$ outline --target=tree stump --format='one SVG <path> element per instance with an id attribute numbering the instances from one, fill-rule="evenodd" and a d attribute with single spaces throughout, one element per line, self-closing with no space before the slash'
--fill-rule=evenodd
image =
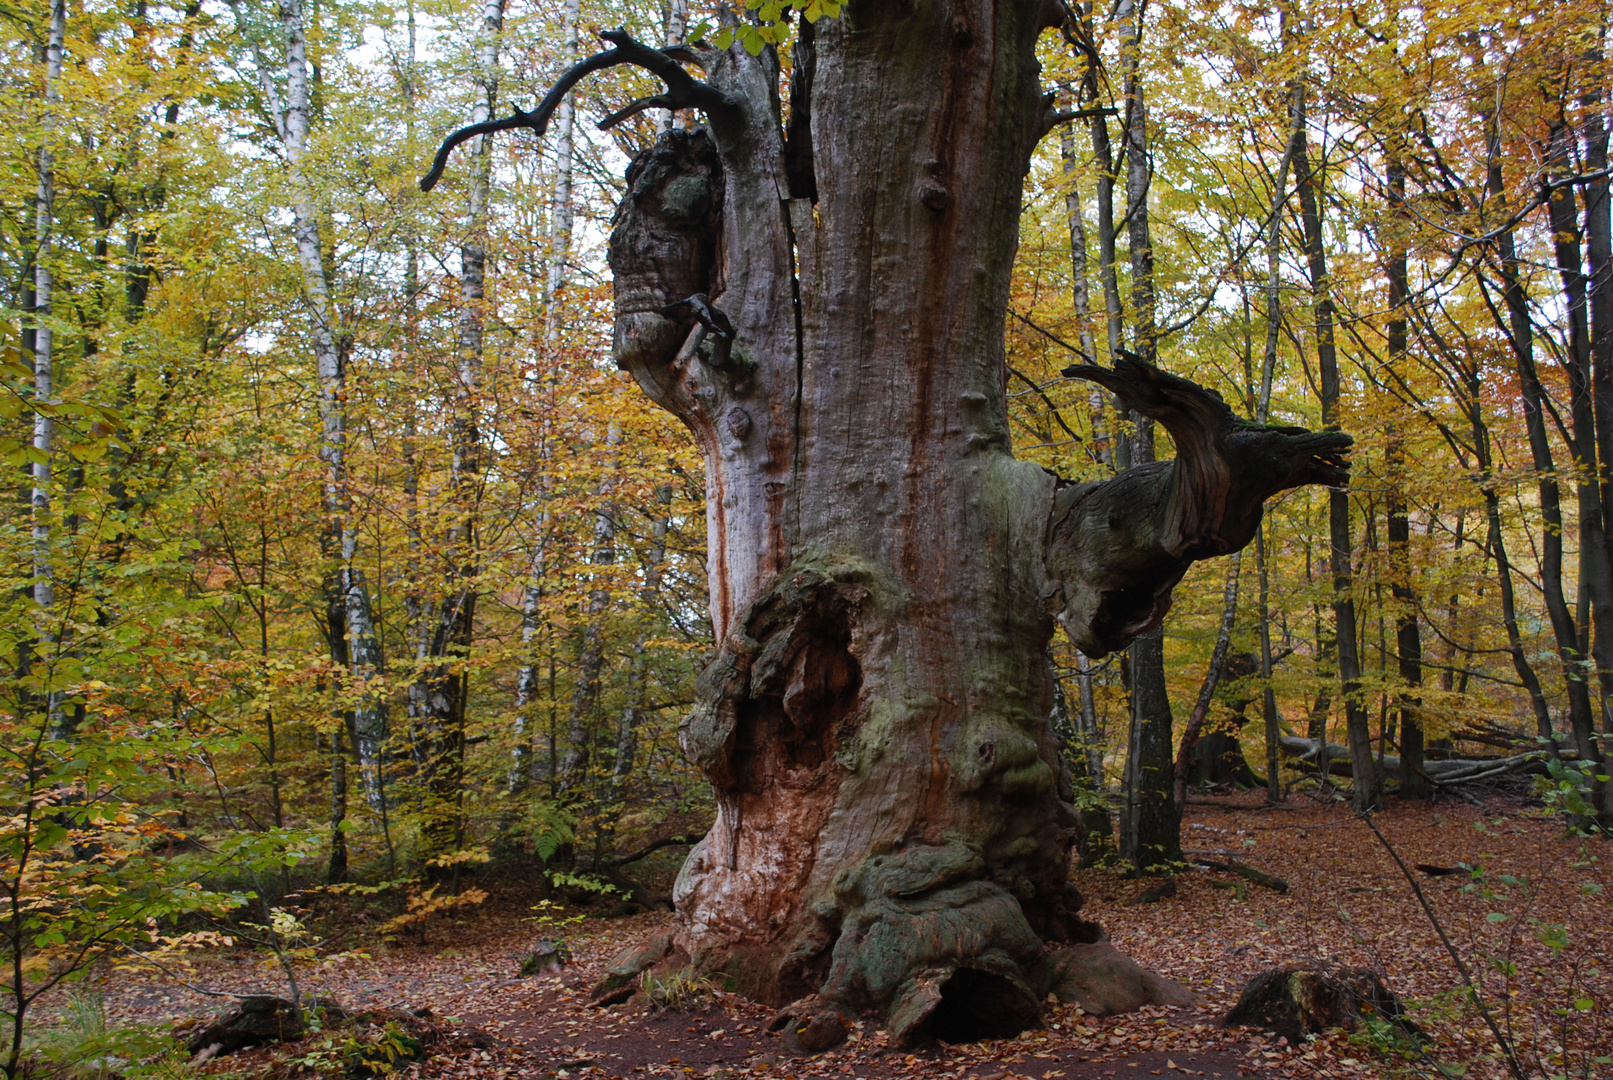
<path id="1" fill-rule="evenodd" d="M 299 1039 L 307 1029 L 301 1010 L 290 1000 L 272 995 L 254 995 L 240 999 L 235 1008 L 215 1018 L 213 1022 L 186 1037 L 185 1041 L 188 1051 L 194 1055 L 216 1045 L 210 1056 L 226 1055 L 251 1046 Z"/>
<path id="2" fill-rule="evenodd" d="M 1287 1037 L 1291 1043 L 1333 1027 L 1355 1030 L 1366 1019 L 1380 1018 L 1395 1024 L 1409 1035 L 1418 1036 L 1421 1030 L 1405 1016 L 1399 1000 L 1371 970 L 1314 963 L 1273 968 L 1258 974 L 1246 985 L 1236 1005 L 1227 1013 L 1222 1025 L 1256 1027 Z"/>
<path id="3" fill-rule="evenodd" d="M 570 961 L 570 951 L 564 943 L 546 939 L 536 942 L 523 953 L 517 975 L 522 978 L 544 974 L 559 975 Z"/>

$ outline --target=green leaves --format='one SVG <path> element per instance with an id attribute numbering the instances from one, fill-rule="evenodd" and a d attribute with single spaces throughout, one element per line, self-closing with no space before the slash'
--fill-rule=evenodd
<path id="1" fill-rule="evenodd" d="M 820 18 L 838 18 L 843 6 L 842 0 L 745 0 L 746 9 L 754 12 L 754 22 L 742 25 L 726 26 L 712 34 L 711 25 L 703 21 L 690 28 L 687 39 L 698 42 L 711 35 L 711 44 L 720 49 L 728 49 L 737 41 L 751 56 L 759 55 L 766 46 L 780 46 L 788 43 L 790 31 L 789 13 L 796 12 L 808 23 L 815 24 Z"/>

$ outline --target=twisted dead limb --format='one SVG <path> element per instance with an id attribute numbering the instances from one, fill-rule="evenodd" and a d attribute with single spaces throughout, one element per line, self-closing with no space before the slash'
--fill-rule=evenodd
<path id="1" fill-rule="evenodd" d="M 555 110 L 574 87 L 589 74 L 621 65 L 639 66 L 662 79 L 667 88 L 665 93 L 637 100 L 604 118 L 597 126 L 604 131 L 650 108 L 676 109 L 699 108 L 710 116 L 733 117 L 739 112 L 739 101 L 689 74 L 679 60 L 696 58 L 686 46 L 657 51 L 638 42 L 623 28 L 600 33 L 600 37 L 615 47 L 588 57 L 565 72 L 533 111 L 527 113 L 516 106 L 511 116 L 462 127 L 446 137 L 437 152 L 431 169 L 419 182 L 420 190 L 430 192 L 441 177 L 451 153 L 461 143 L 477 136 L 518 129 L 530 129 L 541 139 Z"/>
<path id="2" fill-rule="evenodd" d="M 1058 492 L 1051 528 L 1049 570 L 1066 585 L 1061 621 L 1080 650 L 1100 658 L 1161 623 L 1170 606 L 1171 592 L 1193 561 L 1238 551 L 1256 536 L 1266 498 L 1289 488 L 1312 484 L 1339 486 L 1348 482 L 1346 452 L 1354 441 L 1347 433 L 1253 424 L 1236 416 L 1217 393 L 1123 354 L 1112 370 L 1087 363 L 1066 368 L 1063 375 L 1098 382 L 1134 410 L 1163 424 L 1175 440 L 1178 458 L 1134 468 L 1107 482 L 1071 485 Z"/>

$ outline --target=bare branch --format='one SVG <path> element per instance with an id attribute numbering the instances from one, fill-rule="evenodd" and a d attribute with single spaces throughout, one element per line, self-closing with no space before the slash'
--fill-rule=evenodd
<path id="1" fill-rule="evenodd" d="M 624 28 L 601 33 L 601 38 L 615 47 L 588 57 L 565 72 L 535 109 L 528 113 L 516 107 L 512 116 L 463 127 L 446 137 L 436 155 L 431 170 L 420 181 L 421 190 L 430 191 L 440 179 L 453 148 L 476 136 L 525 127 L 541 138 L 554 112 L 572 89 L 589 74 L 623 64 L 642 67 L 663 80 L 667 87 L 667 93 L 637 101 L 603 120 L 599 126 L 605 130 L 650 107 L 673 109 L 700 108 L 713 118 L 736 119 L 741 106 L 737 99 L 691 76 L 674 56 L 687 57 L 687 49 L 656 50 L 637 42 Z"/>

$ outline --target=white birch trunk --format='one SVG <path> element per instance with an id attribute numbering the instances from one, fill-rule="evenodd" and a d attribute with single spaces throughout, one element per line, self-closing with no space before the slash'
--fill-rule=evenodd
<path id="1" fill-rule="evenodd" d="M 671 0 L 667 9 L 665 33 L 667 47 L 685 44 L 689 18 L 688 0 Z M 657 125 L 658 131 L 664 132 L 669 130 L 686 128 L 686 122 L 682 113 L 677 110 L 657 110 L 658 121 Z"/>
<path id="2" fill-rule="evenodd" d="M 65 0 L 53 0 L 46 51 L 42 139 L 38 153 L 34 227 L 36 240 L 34 279 L 35 300 L 34 401 L 42 406 L 50 406 L 55 396 L 53 332 L 54 282 L 52 259 L 55 182 L 53 141 L 56 137 L 66 22 Z M 52 494 L 54 443 L 54 421 L 50 414 L 40 409 L 34 415 L 32 446 L 37 453 L 32 469 L 33 596 L 35 600 L 38 647 L 42 655 L 58 638 L 54 623 L 55 581 L 52 560 Z M 60 726 L 59 692 L 47 690 L 52 728 Z"/>
<path id="3" fill-rule="evenodd" d="M 556 299 L 567 280 L 574 219 L 573 190 L 575 117 L 572 95 L 567 94 L 556 112 L 553 125 L 556 139 L 554 196 L 550 226 L 550 261 L 547 294 L 549 314 L 549 339 L 552 346 L 558 339 L 559 323 L 555 310 Z M 563 12 L 563 61 L 569 65 L 579 55 L 578 28 L 581 0 L 566 0 Z"/>
<path id="4" fill-rule="evenodd" d="M 262 75 L 284 151 L 293 202 L 293 230 L 304 295 L 312 320 L 312 337 L 320 388 L 320 458 L 324 465 L 324 503 L 327 520 L 323 542 L 328 560 L 334 564 L 333 594 L 327 608 L 334 659 L 345 661 L 356 684 L 362 687 L 380 674 L 382 660 L 362 573 L 354 564 L 358 536 L 350 515 L 346 453 L 347 408 L 345 359 L 340 341 L 339 313 L 330 292 L 319 227 L 318 206 L 305 169 L 311 128 L 309 66 L 302 0 L 279 0 L 277 11 L 284 43 L 285 100 L 281 104 L 266 71 Z M 362 689 L 354 708 L 353 724 L 355 732 L 385 732 L 384 703 L 376 692 Z M 341 770 L 341 737 L 337 731 L 333 770 Z M 366 776 L 366 786 L 377 785 L 371 799 L 379 799 L 378 779 Z M 333 773 L 333 788 L 342 788 L 346 779 Z M 340 820 L 346 809 L 333 806 L 333 820 Z"/>

